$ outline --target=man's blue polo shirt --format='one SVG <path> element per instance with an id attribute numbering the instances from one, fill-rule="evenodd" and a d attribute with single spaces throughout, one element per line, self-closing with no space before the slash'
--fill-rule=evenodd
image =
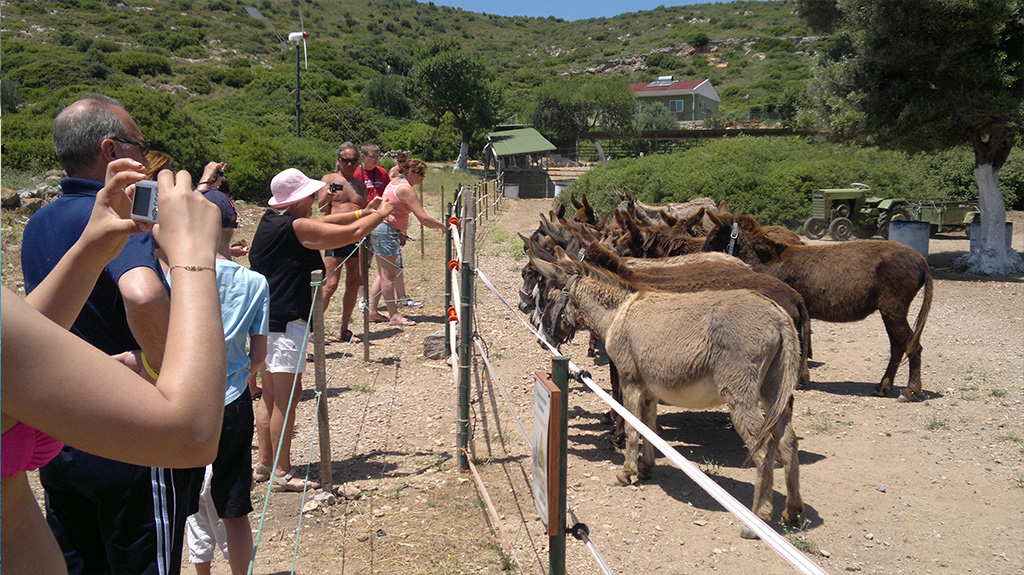
<path id="1" fill-rule="evenodd" d="M 41 209 L 31 217 L 24 231 L 21 258 L 26 292 L 31 292 L 46 276 L 82 234 L 90 217 L 97 193 L 104 185 L 100 182 L 76 178 L 67 178 L 61 181 L 63 195 Z M 123 300 L 116 283 L 125 272 L 138 267 L 149 267 L 162 278 L 154 251 L 152 233 L 132 235 L 119 255 L 104 268 L 85 306 L 72 327 L 72 332 L 108 354 L 113 354 L 140 348 L 128 327 Z"/>

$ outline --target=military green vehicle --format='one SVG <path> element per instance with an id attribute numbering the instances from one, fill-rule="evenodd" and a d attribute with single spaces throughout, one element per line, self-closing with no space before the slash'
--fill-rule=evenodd
<path id="1" fill-rule="evenodd" d="M 872 196 L 868 185 L 854 182 L 849 188 L 816 190 L 812 192 L 812 216 L 804 223 L 804 235 L 812 239 L 821 239 L 827 232 L 834 241 L 845 241 L 853 235 L 859 238 L 869 238 L 877 234 L 888 240 L 889 224 L 893 221 L 928 221 L 933 234 L 948 230 L 963 229 L 969 233 L 969 226 L 980 216 L 977 206 L 966 202 L 926 200 L 909 200 L 902 198 L 884 198 Z"/>

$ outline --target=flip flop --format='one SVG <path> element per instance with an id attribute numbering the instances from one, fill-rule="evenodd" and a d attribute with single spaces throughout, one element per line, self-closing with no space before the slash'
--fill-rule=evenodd
<path id="1" fill-rule="evenodd" d="M 296 477 L 297 470 L 293 469 L 284 476 L 274 476 L 271 491 L 276 492 L 301 492 L 307 489 L 320 489 L 320 482 L 313 480 L 307 480 Z M 299 483 L 295 484 L 290 482 L 298 478 Z"/>
<path id="2" fill-rule="evenodd" d="M 339 341 L 347 343 L 361 343 L 361 338 L 348 329 L 341 330 Z"/>
<path id="3" fill-rule="evenodd" d="M 253 479 L 257 482 L 263 482 L 268 481 L 272 473 L 271 467 L 258 463 L 256 463 L 253 470 Z"/>

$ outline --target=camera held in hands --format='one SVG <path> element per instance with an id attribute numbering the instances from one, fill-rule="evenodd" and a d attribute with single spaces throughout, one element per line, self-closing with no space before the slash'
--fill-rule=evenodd
<path id="1" fill-rule="evenodd" d="M 148 180 L 141 180 L 135 184 L 135 191 L 132 204 L 131 215 L 132 220 L 147 222 L 153 224 L 158 223 L 158 185 L 156 181 Z"/>
<path id="2" fill-rule="evenodd" d="M 344 185 L 339 183 L 331 182 L 329 186 L 329 190 L 332 192 L 339 192 L 345 190 Z"/>

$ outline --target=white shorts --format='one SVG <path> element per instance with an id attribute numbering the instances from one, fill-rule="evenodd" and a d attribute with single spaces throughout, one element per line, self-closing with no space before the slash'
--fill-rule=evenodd
<path id="1" fill-rule="evenodd" d="M 190 564 L 211 562 L 214 558 L 216 549 L 220 547 L 225 559 L 229 560 L 226 531 L 223 523 L 217 514 L 211 494 L 212 465 L 207 465 L 204 479 L 200 493 L 199 508 L 198 512 L 188 517 L 186 532 Z"/>
<path id="2" fill-rule="evenodd" d="M 306 369 L 306 350 L 303 345 L 306 336 L 307 322 L 303 320 L 293 320 L 287 324 L 285 333 L 271 331 L 268 335 L 268 351 L 266 361 L 266 370 L 271 373 L 304 373 Z"/>

